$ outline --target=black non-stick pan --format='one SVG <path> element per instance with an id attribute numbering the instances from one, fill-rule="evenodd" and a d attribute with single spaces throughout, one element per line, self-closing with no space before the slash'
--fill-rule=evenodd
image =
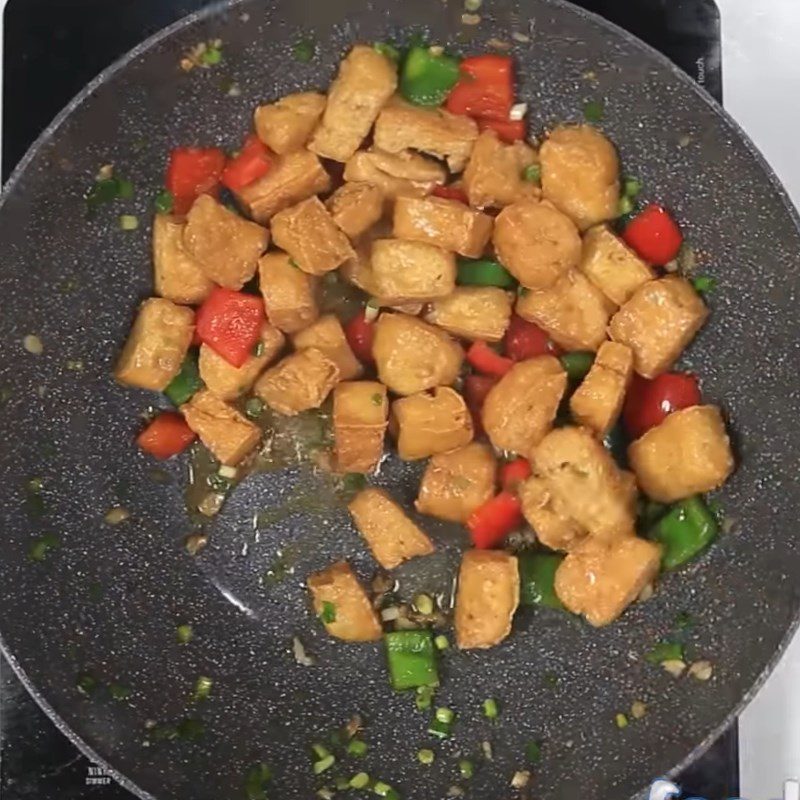
<path id="1" fill-rule="evenodd" d="M 441 799 L 454 784 L 481 800 L 515 797 L 510 777 L 525 766 L 526 743 L 542 742 L 529 793 L 543 799 L 628 797 L 700 752 L 743 705 L 774 663 L 795 626 L 800 598 L 798 533 L 800 243 L 797 218 L 777 180 L 738 127 L 693 84 L 655 52 L 599 19 L 554 0 L 484 0 L 478 25 L 463 24 L 460 2 L 328 0 L 278 0 L 217 6 L 153 37 L 88 86 L 41 137 L 12 176 L 0 208 L 2 294 L 0 320 L 0 476 L 2 645 L 14 668 L 58 726 L 140 798 L 215 800 L 244 797 L 247 772 L 262 762 L 272 767 L 270 798 L 312 798 L 319 785 L 364 769 L 414 800 Z M 346 646 L 327 637 L 308 611 L 304 579 L 309 572 L 346 556 L 366 580 L 376 569 L 341 507 L 303 500 L 320 496 L 308 472 L 298 467 L 256 476 L 239 487 L 209 528 L 210 544 L 194 559 L 185 553 L 184 537 L 194 529 L 184 508 L 185 463 L 178 461 L 157 472 L 131 441 L 138 417 L 156 398 L 116 386 L 109 373 L 138 301 L 150 293 L 149 218 L 169 147 L 193 142 L 238 147 L 256 104 L 301 88 L 326 87 L 343 52 L 354 42 L 407 37 L 416 30 L 467 53 L 489 50 L 493 39 L 510 44 L 534 133 L 559 120 L 579 119 L 587 101 L 603 102 L 602 128 L 618 143 L 626 172 L 642 179 L 645 195 L 672 206 L 697 254 L 699 270 L 716 278 L 711 319 L 683 361 L 702 376 L 705 397 L 724 406 L 735 434 L 739 471 L 718 499 L 729 522 L 720 541 L 695 563 L 663 578 L 652 600 L 634 605 L 618 623 L 598 631 L 558 612 L 521 612 L 506 644 L 487 652 L 446 652 L 437 702 L 458 712 L 454 738 L 439 744 L 426 735 L 428 716 L 389 688 L 380 646 Z M 309 748 L 356 715 L 363 716 L 369 752 L 359 763 L 343 758 L 319 780 L 312 775 Z M 440 550 L 434 560 L 398 573 L 405 594 L 449 579 L 464 541 L 459 530 L 425 521 Z M 643 657 L 688 614 L 687 658 L 713 663 L 711 680 L 676 679 Z M 83 193 L 106 162 L 135 183 L 135 195 L 86 218 Z M 223 64 L 185 74 L 178 66 L 182 54 L 201 40 L 223 40 Z M 377 478 L 411 504 L 419 471 L 391 459 Z M 292 552 L 292 572 L 279 582 L 262 580 L 281 553 Z M 258 530 L 253 522 L 256 511 L 287 507 L 295 510 Z M 302 64 L 291 54 L 298 39 L 317 43 L 314 60 Z M 214 679 L 210 699 L 192 702 L 192 689 L 200 674 Z M 614 721 L 638 700 L 648 712 L 622 729 Z M 315 666 L 299 666 L 291 652 L 295 635 L 315 659 Z M 490 724 L 480 706 L 490 696 L 501 704 L 500 719 Z M 137 214 L 143 225 L 135 232 L 119 230 L 119 213 Z M 132 516 L 116 526 L 103 519 L 111 507 L 124 506 Z M 458 777 L 458 755 L 477 764 L 470 782 Z M 431 745 L 438 755 L 432 767 L 420 766 L 415 752 Z M 176 626 L 192 624 L 194 640 L 178 644 Z M 490 741 L 494 760 L 480 755 Z"/>

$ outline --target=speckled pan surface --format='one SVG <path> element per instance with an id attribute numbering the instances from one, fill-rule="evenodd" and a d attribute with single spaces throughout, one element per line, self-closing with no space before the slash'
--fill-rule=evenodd
<path id="1" fill-rule="evenodd" d="M 242 797 L 243 776 L 254 762 L 269 762 L 275 774 L 271 798 L 311 798 L 315 787 L 306 747 L 357 712 L 365 716 L 370 753 L 358 766 L 396 786 L 406 799 L 434 800 L 457 781 L 456 753 L 477 754 L 482 740 L 492 741 L 496 760 L 480 764 L 467 795 L 489 800 L 514 796 L 508 784 L 530 739 L 544 741 L 532 795 L 544 799 L 630 797 L 703 744 L 747 696 L 792 629 L 800 601 L 800 552 L 797 535 L 798 379 L 800 245 L 795 216 L 776 181 L 736 128 L 687 81 L 651 51 L 584 13 L 556 2 L 485 0 L 479 27 L 462 26 L 460 2 L 246 2 L 179 24 L 93 86 L 27 158 L 13 179 L 0 209 L 2 292 L 0 303 L 0 481 L 2 638 L 5 649 L 40 701 L 75 738 L 105 762 L 141 797 L 213 800 Z M 299 470 L 257 477 L 238 489 L 211 531 L 211 543 L 199 558 L 189 559 L 181 544 L 190 527 L 181 501 L 186 464 L 169 464 L 170 481 L 153 481 L 152 465 L 130 441 L 138 415 L 154 398 L 115 386 L 109 372 L 137 302 L 150 292 L 149 222 L 134 234 L 117 230 L 117 215 L 125 210 L 147 220 L 167 150 L 174 143 L 206 142 L 235 148 L 255 104 L 299 88 L 327 85 L 340 54 L 352 43 L 425 28 L 438 40 L 481 52 L 490 38 L 530 33 L 531 43 L 514 42 L 520 85 L 535 131 L 555 120 L 577 118 L 586 100 L 604 100 L 603 128 L 618 142 L 627 170 L 643 179 L 647 194 L 672 205 L 701 256 L 702 270 L 717 277 L 712 319 L 684 360 L 703 375 L 706 397 L 724 404 L 736 435 L 740 469 L 720 499 L 737 524 L 711 551 L 689 568 L 665 578 L 652 601 L 633 607 L 617 625 L 598 631 L 558 614 L 520 612 L 512 638 L 490 653 L 447 653 L 439 701 L 459 712 L 455 738 L 439 746 L 433 767 L 420 767 L 414 753 L 427 744 L 426 717 L 413 708 L 413 698 L 391 694 L 379 646 L 344 646 L 327 638 L 308 613 L 303 582 L 308 572 L 347 556 L 365 578 L 375 569 L 342 508 L 287 518 L 255 535 L 252 513 L 314 490 Z M 695 618 L 689 650 L 716 665 L 711 682 L 676 681 L 641 658 L 685 610 Z M 109 162 L 136 183 L 136 197 L 85 220 L 82 195 L 100 165 Z M 454 568 L 462 539 L 457 530 L 425 520 L 441 551 L 433 561 L 401 578 L 405 594 L 429 585 L 432 573 Z M 205 720 L 202 739 L 144 745 L 147 721 L 170 722 L 189 716 Z M 224 40 L 224 66 L 187 75 L 176 69 L 180 54 L 201 39 Z M 295 574 L 273 588 L 258 582 L 279 549 L 295 545 L 299 554 Z M 391 461 L 379 479 L 411 503 L 419 471 Z M 87 699 L 75 689 L 77 675 L 89 672 L 105 687 L 114 681 L 132 688 L 128 701 L 114 701 L 104 689 Z M 40 565 L 27 557 L 32 540 L 49 531 L 62 542 Z M 319 42 L 318 56 L 308 65 L 291 60 L 292 43 L 308 34 Z M 620 732 L 613 719 L 638 699 L 648 704 L 648 716 Z M 29 514 L 25 486 L 32 477 L 42 478 L 43 516 Z M 198 674 L 215 680 L 211 699 L 194 707 L 188 699 Z M 295 633 L 318 660 L 315 667 L 296 666 L 289 649 Z M 491 726 L 482 718 L 480 702 L 494 696 L 502 705 L 501 723 Z M 116 528 L 103 523 L 104 512 L 121 501 L 133 518 Z M 38 358 L 23 350 L 22 339 L 32 332 L 41 338 L 45 350 Z M 195 627 L 194 642 L 178 646 L 174 627 L 188 621 Z M 224 79 L 237 81 L 242 95 L 230 96 L 219 87 Z M 84 371 L 69 370 L 67 361 L 84 361 Z"/>

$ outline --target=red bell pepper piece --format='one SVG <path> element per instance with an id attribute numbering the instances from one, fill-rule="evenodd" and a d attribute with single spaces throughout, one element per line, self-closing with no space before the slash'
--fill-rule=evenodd
<path id="1" fill-rule="evenodd" d="M 479 118 L 477 121 L 480 132 L 489 129 L 494 130 L 502 141 L 510 144 L 516 141 L 524 140 L 526 132 L 526 124 L 525 120 L 494 120 Z"/>
<path id="2" fill-rule="evenodd" d="M 178 147 L 172 150 L 166 172 L 165 185 L 173 197 L 173 211 L 177 214 L 187 214 L 195 199 L 201 194 L 208 193 L 216 196 L 226 159 L 222 150 L 215 148 Z"/>
<path id="3" fill-rule="evenodd" d="M 364 311 L 361 311 L 344 326 L 344 330 L 346 338 L 350 347 L 357 359 L 363 363 L 369 364 L 375 362 L 372 353 L 372 349 L 375 331 L 374 323 L 367 321 Z"/>
<path id="4" fill-rule="evenodd" d="M 473 425 L 476 437 L 484 433 L 481 412 L 486 397 L 491 388 L 499 381 L 497 377 L 475 374 L 470 374 L 465 377 L 464 382 L 464 397 L 473 419 Z"/>
<path id="5" fill-rule="evenodd" d="M 259 339 L 265 319 L 265 314 L 263 300 L 256 296 L 221 287 L 215 287 L 196 313 L 196 331 L 202 342 L 210 347 L 230 364 L 238 368 L 244 364 Z"/>
<path id="6" fill-rule="evenodd" d="M 490 549 L 500 544 L 506 536 L 521 525 L 523 520 L 520 499 L 514 494 L 507 491 L 501 491 L 500 493 L 477 508 L 469 517 L 466 524 L 474 546 L 481 549 Z"/>
<path id="7" fill-rule="evenodd" d="M 524 319 L 517 314 L 513 314 L 504 339 L 504 348 L 507 355 L 515 361 L 521 361 L 543 355 L 551 355 L 558 356 L 562 350 L 549 338 L 549 335 L 535 324 Z"/>
<path id="8" fill-rule="evenodd" d="M 463 59 L 460 65 L 462 77 L 449 93 L 445 106 L 451 113 L 486 119 L 503 121 L 508 120 L 510 110 L 514 101 L 514 66 L 511 56 L 488 54 Z"/>
<path id="9" fill-rule="evenodd" d="M 531 466 L 528 460 L 522 457 L 519 457 L 500 466 L 500 481 L 501 487 L 505 490 L 515 490 L 517 485 L 531 476 L 532 472 Z"/>
<path id="10" fill-rule="evenodd" d="M 512 360 L 501 355 L 486 344 L 488 343 L 481 341 L 476 341 L 469 348 L 466 355 L 467 360 L 475 370 L 483 374 L 501 377 L 507 373 L 515 363 Z"/>
<path id="11" fill-rule="evenodd" d="M 270 152 L 264 143 L 254 134 L 250 134 L 245 140 L 241 150 L 237 156 L 229 160 L 221 176 L 221 183 L 232 191 L 238 191 L 262 177 L 270 170 L 272 163 Z"/>
<path id="12" fill-rule="evenodd" d="M 455 200 L 468 205 L 468 198 L 461 186 L 453 185 L 444 186 L 438 185 L 432 189 L 431 195 L 446 199 Z"/>
<path id="13" fill-rule="evenodd" d="M 196 435 L 190 428 L 182 416 L 174 412 L 163 412 L 153 419 L 137 437 L 136 443 L 142 450 L 159 459 L 167 459 L 182 452 L 194 441 Z"/>
<path id="14" fill-rule="evenodd" d="M 650 429 L 660 424 L 668 415 L 674 411 L 700 404 L 701 398 L 697 376 L 689 373 L 665 373 L 650 381 L 636 374 L 626 397 L 623 409 L 623 422 L 628 435 L 633 439 L 637 439 Z"/>
<path id="15" fill-rule="evenodd" d="M 663 266 L 677 257 L 683 238 L 680 228 L 668 211 L 658 204 L 650 204 L 629 222 L 625 228 L 622 235 L 624 240 L 640 257 L 656 266 Z"/>

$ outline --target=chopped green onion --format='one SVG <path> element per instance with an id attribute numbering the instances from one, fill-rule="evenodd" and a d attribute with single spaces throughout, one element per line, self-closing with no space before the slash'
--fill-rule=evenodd
<path id="1" fill-rule="evenodd" d="M 316 776 L 331 768 L 335 762 L 335 758 L 331 753 L 313 764 L 313 771 Z"/>
<path id="2" fill-rule="evenodd" d="M 619 712 L 615 717 L 615 723 L 619 729 L 625 729 L 628 725 L 628 719 L 626 715 Z"/>
<path id="3" fill-rule="evenodd" d="M 131 693 L 131 689 L 116 683 L 111 683 L 109 686 L 109 692 L 114 700 L 123 700 L 128 698 Z"/>
<path id="4" fill-rule="evenodd" d="M 684 656 L 683 646 L 678 642 L 663 641 L 656 644 L 645 656 L 645 660 L 652 664 L 660 664 L 666 661 L 683 660 Z"/>
<path id="5" fill-rule="evenodd" d="M 299 269 L 299 265 L 294 259 L 290 257 L 288 260 L 289 267 L 290 266 L 294 268 Z"/>
<path id="6" fill-rule="evenodd" d="M 380 393 L 376 393 L 371 396 L 371 400 L 374 405 L 379 406 L 383 405 L 383 395 Z"/>
<path id="7" fill-rule="evenodd" d="M 430 724 L 428 728 L 428 733 L 442 739 L 449 738 L 452 731 L 452 724 L 444 722 L 438 719 L 434 719 Z"/>
<path id="8" fill-rule="evenodd" d="M 322 609 L 319 615 L 322 622 L 329 624 L 336 621 L 336 608 L 335 604 L 329 601 L 323 601 L 322 605 Z"/>
<path id="9" fill-rule="evenodd" d="M 539 164 L 529 164 L 522 172 L 522 176 L 523 180 L 533 183 L 540 183 L 541 177 L 541 168 Z"/>
<path id="10" fill-rule="evenodd" d="M 353 738 L 348 744 L 346 749 L 348 754 L 359 757 L 365 755 L 368 749 L 367 744 L 362 740 Z"/>
<path id="11" fill-rule="evenodd" d="M 635 207 L 633 199 L 626 195 L 620 197 L 618 204 L 617 213 L 617 217 L 623 217 L 632 213 Z"/>
<path id="12" fill-rule="evenodd" d="M 267 800 L 266 785 L 271 780 L 271 770 L 266 764 L 262 762 L 250 769 L 247 775 L 245 785 L 245 791 L 247 800 Z"/>
<path id="13" fill-rule="evenodd" d="M 177 639 L 180 644 L 187 644 L 192 640 L 194 635 L 192 626 L 189 624 L 181 624 L 176 628 Z"/>
<path id="14" fill-rule="evenodd" d="M 264 408 L 264 402 L 259 398 L 253 397 L 248 400 L 245 406 L 245 415 L 251 419 L 257 419 L 262 415 Z"/>
<path id="15" fill-rule="evenodd" d="M 139 225 L 139 221 L 137 217 L 133 215 L 121 215 L 119 218 L 119 224 L 121 229 L 125 231 L 132 231 L 138 229 Z"/>
<path id="16" fill-rule="evenodd" d="M 716 288 L 716 279 L 710 276 L 701 275 L 696 277 L 692 282 L 695 289 L 698 293 L 705 294 L 709 293 Z"/>
<path id="17" fill-rule="evenodd" d="M 134 194 L 134 187 L 131 181 L 124 179 L 118 179 L 118 196 L 122 199 L 131 199 Z"/>
<path id="18" fill-rule="evenodd" d="M 373 787 L 373 792 L 378 796 L 383 797 L 387 797 L 392 788 L 389 785 L 381 781 L 377 781 Z"/>
<path id="19" fill-rule="evenodd" d="M 365 322 L 374 322 L 380 314 L 380 305 L 378 301 L 372 298 L 365 304 L 364 315 Z"/>
<path id="20" fill-rule="evenodd" d="M 313 39 L 308 38 L 298 41 L 293 48 L 292 53 L 295 60 L 302 63 L 308 63 L 314 58 L 316 51 L 316 46 Z"/>
<path id="21" fill-rule="evenodd" d="M 49 551 L 59 546 L 60 542 L 58 538 L 53 534 L 47 533 L 35 540 L 31 546 L 29 552 L 29 558 L 35 562 L 40 562 L 44 560 Z"/>
<path id="22" fill-rule="evenodd" d="M 96 181 L 85 195 L 85 200 L 87 208 L 87 216 L 91 217 L 100 205 L 108 204 L 119 198 L 128 199 L 133 193 L 133 186 L 129 181 L 112 176 L 110 177 L 101 179 Z"/>
<path id="23" fill-rule="evenodd" d="M 464 0 L 464 8 L 466 12 L 471 13 L 475 13 L 481 8 L 483 0 Z"/>
<path id="24" fill-rule="evenodd" d="M 623 195 L 633 199 L 641 192 L 642 186 L 641 182 L 638 179 L 630 177 L 626 177 L 623 182 Z"/>
<path id="25" fill-rule="evenodd" d="M 591 352 L 576 351 L 563 354 L 560 358 L 561 363 L 568 376 L 569 380 L 577 382 L 583 379 L 589 371 L 594 361 L 595 354 Z"/>
<path id="26" fill-rule="evenodd" d="M 360 772 L 355 775 L 350 779 L 349 784 L 350 787 L 356 789 L 362 789 L 368 786 L 370 780 L 369 775 L 365 772 Z"/>
<path id="27" fill-rule="evenodd" d="M 200 59 L 203 65 L 208 66 L 213 66 L 219 64 L 222 59 L 222 51 L 216 47 L 208 47 L 201 55 Z"/>
<path id="28" fill-rule="evenodd" d="M 399 62 L 401 55 L 399 50 L 390 42 L 377 42 L 372 45 L 375 51 L 385 56 L 395 63 Z"/>
<path id="29" fill-rule="evenodd" d="M 541 746 L 539 742 L 531 741 L 526 744 L 525 752 L 527 760 L 532 763 L 537 763 L 541 758 Z"/>
<path id="30" fill-rule="evenodd" d="M 171 192 L 166 189 L 162 189 L 157 194 L 154 201 L 154 207 L 158 213 L 168 214 L 173 210 L 174 198 Z"/>
<path id="31" fill-rule="evenodd" d="M 675 627 L 680 631 L 686 630 L 690 628 L 694 625 L 694 620 L 689 612 L 683 611 L 675 618 Z"/>
<path id="32" fill-rule="evenodd" d="M 429 686 L 418 687 L 415 702 L 418 710 L 426 710 L 431 707 L 434 694 L 434 689 Z"/>
<path id="33" fill-rule="evenodd" d="M 265 345 L 263 340 L 259 340 L 254 346 L 252 350 L 252 355 L 257 358 L 262 356 L 265 351 Z"/>
<path id="34" fill-rule="evenodd" d="M 78 691 L 87 696 L 93 693 L 97 687 L 97 681 L 93 676 L 87 673 L 77 676 L 76 685 Z"/>
<path id="35" fill-rule="evenodd" d="M 468 779 L 472 778 L 474 774 L 474 766 L 472 762 L 466 759 L 461 759 L 458 764 L 461 777 Z"/>
<path id="36" fill-rule="evenodd" d="M 594 124 L 601 122 L 604 112 L 604 108 L 602 102 L 598 101 L 590 101 L 585 104 L 583 108 L 584 116 L 587 122 Z"/>
<path id="37" fill-rule="evenodd" d="M 435 637 L 434 642 L 435 647 L 439 650 L 445 650 L 449 648 L 449 641 L 445 635 L 440 634 Z"/>
<path id="38" fill-rule="evenodd" d="M 425 765 L 429 765 L 433 763 L 435 759 L 435 755 L 433 751 L 429 749 L 420 749 L 417 754 L 418 761 Z"/>
<path id="39" fill-rule="evenodd" d="M 436 709 L 435 714 L 436 720 L 445 724 L 452 724 L 455 716 L 454 712 L 450 708 L 441 707 Z"/>
<path id="40" fill-rule="evenodd" d="M 323 745 L 319 743 L 312 744 L 312 749 L 315 755 L 317 760 L 323 759 L 330 755 L 330 751 Z"/>
<path id="41" fill-rule="evenodd" d="M 434 604 L 432 599 L 428 594 L 420 593 L 414 597 L 413 602 L 414 606 L 420 614 L 427 616 L 433 613 L 434 609 Z"/>
<path id="42" fill-rule="evenodd" d="M 194 394 L 202 388 L 204 384 L 199 374 L 198 359 L 196 351 L 192 350 L 186 355 L 179 371 L 163 391 L 174 406 L 178 407 L 188 402 Z"/>
<path id="43" fill-rule="evenodd" d="M 207 699 L 210 695 L 212 684 L 212 679 L 206 676 L 199 676 L 195 684 L 193 699 L 196 701 L 201 701 Z"/>
<path id="44" fill-rule="evenodd" d="M 489 719 L 496 719 L 499 714 L 498 706 L 496 700 L 489 698 L 483 701 L 483 707 L 484 715 Z"/>

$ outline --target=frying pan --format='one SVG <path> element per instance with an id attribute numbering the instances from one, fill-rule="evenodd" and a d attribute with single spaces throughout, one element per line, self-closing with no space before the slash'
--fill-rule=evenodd
<path id="1" fill-rule="evenodd" d="M 141 798 L 237 798 L 251 765 L 266 762 L 274 773 L 270 797 L 309 798 L 320 783 L 311 773 L 308 747 L 360 712 L 371 751 L 358 765 L 341 760 L 328 775 L 365 770 L 418 800 L 442 797 L 457 780 L 456 754 L 473 756 L 490 740 L 495 759 L 482 760 L 467 790 L 473 797 L 504 799 L 530 739 L 544 743 L 531 790 L 540 799 L 630 797 L 701 752 L 741 708 L 770 670 L 795 627 L 799 603 L 800 549 L 795 531 L 800 428 L 797 424 L 800 258 L 797 217 L 778 182 L 749 141 L 722 110 L 657 53 L 600 19 L 555 0 L 491 0 L 476 27 L 461 24 L 461 3 L 277 0 L 220 5 L 186 19 L 144 43 L 88 86 L 42 135 L 12 176 L 0 208 L 3 288 L 0 321 L 0 470 L 2 646 L 14 669 L 57 726 Z M 700 560 L 662 579 L 653 600 L 634 605 L 618 623 L 598 631 L 555 611 L 520 612 L 508 642 L 489 652 L 446 652 L 437 703 L 458 711 L 454 738 L 438 745 L 435 765 L 421 768 L 414 753 L 429 744 L 426 715 L 415 711 L 412 698 L 390 692 L 380 647 L 333 642 L 310 617 L 303 582 L 308 573 L 346 556 L 365 580 L 375 569 L 341 507 L 316 502 L 313 513 L 303 513 L 301 499 L 318 491 L 301 467 L 256 476 L 239 487 L 210 527 L 210 545 L 195 559 L 186 554 L 182 540 L 193 528 L 183 505 L 186 464 L 177 460 L 158 472 L 130 441 L 138 416 L 155 398 L 114 385 L 109 373 L 138 301 L 150 293 L 149 222 L 133 233 L 117 229 L 122 209 L 147 221 L 169 147 L 181 142 L 237 147 L 255 104 L 308 86 L 327 86 L 342 53 L 353 43 L 407 35 L 415 29 L 472 52 L 485 51 L 491 38 L 510 42 L 534 130 L 579 116 L 585 101 L 604 101 L 603 129 L 618 143 L 627 173 L 641 177 L 647 194 L 673 207 L 706 272 L 717 278 L 712 318 L 682 361 L 703 376 L 704 396 L 725 406 L 735 433 L 739 470 L 718 498 L 734 526 Z M 695 620 L 686 641 L 690 653 L 715 665 L 711 681 L 676 680 L 643 657 L 685 611 Z M 436 556 L 398 571 L 402 592 L 410 594 L 453 572 L 464 541 L 458 529 L 425 519 L 439 549 Z M 102 163 L 135 181 L 136 196 L 87 220 L 82 195 Z M 177 67 L 182 52 L 211 37 L 224 40 L 224 68 L 183 74 Z M 390 459 L 377 480 L 411 506 L 420 468 Z M 152 725 L 188 718 L 204 720 L 201 737 L 149 742 Z M 273 586 L 259 579 L 287 549 L 295 553 L 294 573 Z M 311 35 L 319 45 L 315 59 L 306 65 L 291 58 L 293 43 Z M 286 506 L 297 511 L 254 531 L 254 511 Z M 60 542 L 39 563 L 29 559 L 30 545 L 47 532 Z M 639 699 L 648 715 L 620 731 L 613 720 Z M 201 704 L 189 698 L 198 675 L 213 677 L 211 697 Z M 290 652 L 296 634 L 317 661 L 300 667 Z M 482 718 L 481 701 L 496 697 L 503 712 L 494 725 Z M 132 516 L 115 527 L 103 522 L 106 510 L 122 503 Z M 35 357 L 22 346 L 26 334 L 39 335 L 45 350 Z M 194 641 L 177 643 L 176 625 L 191 623 Z M 97 688 L 86 696 L 75 685 L 90 674 Z M 111 683 L 131 688 L 127 700 L 112 698 Z M 222 75 L 237 81 L 238 97 L 220 87 Z"/>

